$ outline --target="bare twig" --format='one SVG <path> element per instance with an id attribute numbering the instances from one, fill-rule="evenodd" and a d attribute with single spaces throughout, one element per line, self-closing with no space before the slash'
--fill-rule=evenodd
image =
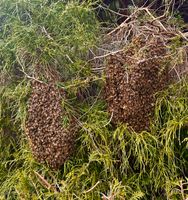
<path id="1" fill-rule="evenodd" d="M 120 52 L 124 51 L 124 48 L 122 49 L 108 53 L 100 56 L 96 56 L 93 58 L 89 60 L 89 62 L 97 59 L 105 58 L 111 55 L 114 55 Z"/>
<path id="2" fill-rule="evenodd" d="M 185 197 L 183 186 L 183 183 L 181 179 L 180 182 L 180 187 L 182 198 L 182 200 L 186 200 Z"/>
<path id="3" fill-rule="evenodd" d="M 54 40 L 47 31 L 43 25 L 41 28 L 43 33 L 45 33 L 48 39 L 53 40 Z"/>
<path id="4" fill-rule="evenodd" d="M 127 15 L 120 13 L 108 8 L 109 7 L 105 7 L 101 5 L 100 5 L 97 7 L 104 9 L 104 10 L 108 10 L 110 12 L 115 14 L 116 15 L 122 16 L 123 17 L 127 16 Z"/>
<path id="5" fill-rule="evenodd" d="M 128 21 L 141 9 L 136 9 L 128 18 L 117 27 L 106 35 L 112 35 L 112 34 L 120 29 L 125 26 Z"/>
<path id="6" fill-rule="evenodd" d="M 35 175 L 39 178 L 39 181 L 41 184 L 42 185 L 47 189 L 52 191 L 56 193 L 58 192 L 55 187 L 50 184 L 46 179 L 37 172 L 35 171 L 33 171 Z"/>
<path id="7" fill-rule="evenodd" d="M 99 180 L 95 185 L 88 190 L 83 193 L 88 193 L 92 191 L 100 182 Z"/>
<path id="8" fill-rule="evenodd" d="M 110 124 L 110 123 L 112 120 L 113 116 L 113 112 L 112 111 L 111 116 L 109 120 L 104 126 L 105 127 Z"/>
<path id="9" fill-rule="evenodd" d="M 71 63 L 75 63 L 73 61 L 67 53 L 66 56 Z"/>
<path id="10" fill-rule="evenodd" d="M 19 70 L 24 73 L 27 78 L 34 80 L 40 83 L 44 83 L 44 82 L 39 80 L 34 77 L 30 76 L 27 74 L 22 70 Z"/>
<path id="11" fill-rule="evenodd" d="M 154 21 L 156 21 L 166 32 L 167 30 L 161 22 L 161 21 L 158 20 L 158 18 L 154 17 L 148 9 L 149 8 L 143 8 L 143 11 L 144 9 L 153 20 Z"/>

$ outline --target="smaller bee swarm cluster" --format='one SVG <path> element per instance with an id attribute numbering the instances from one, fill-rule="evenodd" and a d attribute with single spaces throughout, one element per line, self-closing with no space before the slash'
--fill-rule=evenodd
<path id="1" fill-rule="evenodd" d="M 62 118 L 64 113 L 62 107 L 61 103 L 63 94 L 52 84 L 46 84 L 34 81 L 32 84 L 32 92 L 29 100 L 28 113 L 28 118 L 26 124 L 26 133 L 29 139 L 33 154 L 36 159 L 41 163 L 46 163 L 53 169 L 57 169 L 63 164 L 73 151 L 73 147 L 75 135 L 74 131 L 70 127 L 66 129 L 62 127 Z"/>
<path id="2" fill-rule="evenodd" d="M 167 49 L 165 45 L 162 40 L 158 37 L 145 35 L 140 35 L 135 37 L 125 50 L 117 53 L 108 57 L 107 59 L 105 72 L 106 76 L 105 96 L 108 106 L 108 110 L 112 117 L 112 122 L 116 124 L 119 123 L 127 123 L 134 131 L 139 132 L 145 130 L 149 130 L 150 124 L 150 120 L 153 116 L 154 112 L 155 97 L 155 93 L 165 88 L 165 87 L 169 82 L 169 75 L 168 70 L 169 58 Z"/>

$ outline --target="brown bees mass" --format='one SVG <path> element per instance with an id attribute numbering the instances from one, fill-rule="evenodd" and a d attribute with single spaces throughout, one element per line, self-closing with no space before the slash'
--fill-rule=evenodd
<path id="1" fill-rule="evenodd" d="M 105 72 L 106 76 L 105 96 L 108 106 L 108 110 L 112 116 L 112 122 L 116 124 L 119 123 L 125 123 L 135 131 L 140 132 L 144 130 L 149 130 L 150 125 L 150 121 L 154 115 L 155 95 L 158 91 L 163 90 L 169 83 L 169 79 L 168 66 L 169 60 L 168 51 L 160 37 L 150 36 L 149 38 L 142 35 L 134 38 L 128 47 L 122 52 L 112 55 L 107 58 L 107 63 Z"/>
<path id="2" fill-rule="evenodd" d="M 62 118 L 65 113 L 62 107 L 61 103 L 63 95 L 53 84 L 47 84 L 34 81 L 32 84 L 32 92 L 29 100 L 28 111 L 28 116 L 26 124 L 26 133 L 29 139 L 31 148 L 34 156 L 40 163 L 46 163 L 53 169 L 58 169 L 66 160 L 69 157 L 73 150 L 75 135 L 75 131 L 71 126 L 67 128 L 63 128 L 62 123 Z"/>

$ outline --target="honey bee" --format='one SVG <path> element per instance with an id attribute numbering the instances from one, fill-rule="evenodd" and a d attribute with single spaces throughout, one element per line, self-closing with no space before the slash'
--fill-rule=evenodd
<path id="1" fill-rule="evenodd" d="M 32 82 L 32 92 L 29 101 L 28 116 L 26 124 L 26 131 L 33 154 L 37 161 L 41 163 L 47 163 L 51 168 L 56 169 L 60 167 L 68 158 L 72 152 L 73 148 L 75 133 L 72 129 L 66 130 L 61 126 L 61 119 L 64 113 L 61 104 L 61 97 L 64 98 L 60 93 L 62 94 L 62 91 L 60 91 L 52 84 L 44 84 L 37 82 Z"/>

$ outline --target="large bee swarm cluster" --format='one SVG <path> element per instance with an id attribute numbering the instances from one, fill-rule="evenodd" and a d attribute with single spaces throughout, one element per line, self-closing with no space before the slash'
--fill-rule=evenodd
<path id="1" fill-rule="evenodd" d="M 74 139 L 75 137 L 75 133 L 72 128 L 65 129 L 62 125 L 62 119 L 64 112 L 62 108 L 61 103 L 63 95 L 53 84 L 47 84 L 36 82 L 32 82 L 32 92 L 29 100 L 28 111 L 28 118 L 26 124 L 26 132 L 29 139 L 31 148 L 34 156 L 40 163 L 47 163 L 50 167 L 54 169 L 58 169 L 65 161 L 69 157 L 73 150 Z"/>
<path id="2" fill-rule="evenodd" d="M 165 87 L 169 82 L 169 76 L 168 69 L 169 57 L 167 49 L 164 44 L 160 37 L 150 36 L 151 37 L 141 35 L 134 38 L 128 47 L 123 51 L 115 54 L 108 57 L 106 63 L 106 68 L 105 72 L 106 76 L 105 97 L 108 105 L 108 110 L 112 117 L 112 122 L 116 124 L 117 123 L 127 123 L 134 131 L 139 132 L 145 130 L 149 130 L 150 125 L 150 121 L 154 113 L 155 93 L 165 88 Z"/>

